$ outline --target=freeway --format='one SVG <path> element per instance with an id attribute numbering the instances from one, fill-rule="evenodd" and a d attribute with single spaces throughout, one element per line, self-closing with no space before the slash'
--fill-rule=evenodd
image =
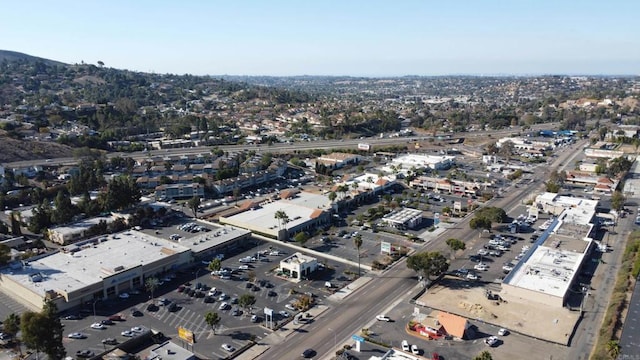
<path id="1" fill-rule="evenodd" d="M 118 157 L 130 157 L 136 160 L 160 156 L 174 156 L 208 154 L 213 147 L 229 152 L 238 152 L 246 149 L 276 153 L 291 153 L 295 151 L 342 149 L 355 149 L 359 143 L 366 143 L 374 147 L 380 147 L 405 144 L 433 138 L 433 135 L 424 136 L 352 139 L 306 141 L 290 143 L 275 143 L 271 145 L 252 145 L 248 144 L 236 145 L 205 146 L 195 147 L 142 151 L 127 153 L 117 152 L 107 153 L 107 158 Z M 78 164 L 78 159 L 73 157 L 65 158 L 41 159 L 12 162 L 4 164 L 6 168 L 22 168 L 32 166 L 66 166 Z M 443 134 L 443 136 L 451 135 L 450 138 L 442 139 L 447 141 L 465 138 L 480 138 L 488 136 L 495 137 L 505 136 L 519 132 L 521 127 L 515 127 L 511 129 L 486 132 L 461 132 L 453 134 Z M 532 126 L 533 130 L 556 127 L 552 124 L 541 124 Z"/>
<path id="2" fill-rule="evenodd" d="M 361 288 L 357 290 L 341 302 L 333 304 L 329 310 L 301 332 L 294 333 L 285 339 L 281 344 L 272 347 L 257 359 L 289 359 L 297 357 L 307 348 L 313 348 L 317 353 L 319 359 L 330 357 L 336 351 L 335 347 L 336 343 L 341 344 L 350 339 L 351 335 L 356 334 L 379 314 L 386 313 L 385 309 L 391 306 L 398 301 L 404 301 L 412 294 L 412 290 L 417 284 L 414 272 L 406 267 L 406 257 L 378 277 L 374 278 Z M 440 239 L 455 238 L 468 242 L 477 237 L 477 231 L 469 228 L 468 223 L 471 217 L 467 217 L 455 227 L 448 230 L 439 237 L 438 241 L 430 241 L 416 251 L 446 251 L 447 245 Z M 542 182 L 535 181 L 528 187 L 524 186 L 514 189 L 506 197 L 491 200 L 488 205 L 499 207 L 508 210 L 519 204 L 534 191 L 538 191 L 543 186 Z M 547 168 L 542 179 L 554 168 L 563 168 L 578 154 L 584 142 L 579 142 L 561 153 L 551 166 Z"/>

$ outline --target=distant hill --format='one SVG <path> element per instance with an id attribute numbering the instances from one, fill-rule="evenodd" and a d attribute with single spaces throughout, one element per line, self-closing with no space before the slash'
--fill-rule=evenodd
<path id="1" fill-rule="evenodd" d="M 0 61 L 6 60 L 9 61 L 26 60 L 24 61 L 32 62 L 41 61 L 48 65 L 69 65 L 64 63 L 57 61 L 38 57 L 18 52 L 6 50 L 0 50 Z"/>

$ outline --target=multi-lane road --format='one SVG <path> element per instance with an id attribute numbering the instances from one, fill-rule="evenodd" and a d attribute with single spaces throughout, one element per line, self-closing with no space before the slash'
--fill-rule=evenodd
<path id="1" fill-rule="evenodd" d="M 317 359 L 327 358 L 336 352 L 335 344 L 342 344 L 356 334 L 378 314 L 385 313 L 386 309 L 398 301 L 406 301 L 418 284 L 414 272 L 406 267 L 406 259 L 402 259 L 392 267 L 357 290 L 341 302 L 329 304 L 330 308 L 325 314 L 317 319 L 310 325 L 304 328 L 305 332 L 296 332 L 285 339 L 281 344 L 272 347 L 257 359 L 286 359 L 298 357 L 306 348 L 313 348 L 318 354 Z M 502 208 L 506 210 L 511 209 L 522 202 L 536 188 L 540 189 L 545 176 L 539 176 L 540 181 L 535 181 L 529 186 L 522 186 L 514 189 L 505 197 L 492 200 L 490 205 Z M 438 239 L 444 239 L 454 237 L 466 242 L 477 236 L 477 232 L 468 227 L 469 217 L 458 223 L 456 227 L 450 229 Z M 562 168 L 574 158 L 581 148 L 582 143 L 578 143 L 564 150 L 547 169 L 544 174 L 555 168 Z M 446 251 L 447 245 L 442 241 L 430 241 L 416 251 Z"/>

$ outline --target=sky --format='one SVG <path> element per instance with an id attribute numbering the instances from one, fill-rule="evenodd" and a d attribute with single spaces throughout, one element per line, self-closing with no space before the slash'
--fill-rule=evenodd
<path id="1" fill-rule="evenodd" d="M 640 75 L 640 0 L 581 1 L 561 0 L 404 0 L 385 1 L 371 0 L 225 0 L 132 0 L 86 1 L 15 0 L 4 2 L 0 16 L 0 48 L 73 64 L 104 62 L 105 66 L 145 72 L 204 75 L 262 75 L 281 76 L 302 75 L 365 76 L 377 77 L 415 75 L 534 75 L 545 74 Z"/>

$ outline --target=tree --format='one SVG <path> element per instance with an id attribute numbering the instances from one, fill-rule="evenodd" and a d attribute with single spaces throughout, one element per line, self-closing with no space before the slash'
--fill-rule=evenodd
<path id="1" fill-rule="evenodd" d="M 474 358 L 474 360 L 493 360 L 491 353 L 487 351 L 482 351 L 479 355 Z"/>
<path id="2" fill-rule="evenodd" d="M 7 264 L 11 259 L 11 248 L 8 246 L 4 244 L 0 244 L 0 266 L 3 266 Z"/>
<path id="3" fill-rule="evenodd" d="M 304 245 L 309 238 L 309 237 L 305 232 L 301 231 L 302 232 L 299 232 L 293 237 L 294 241 L 295 241 L 301 245 Z"/>
<path id="4" fill-rule="evenodd" d="M 278 222 L 278 227 L 281 231 L 283 227 L 286 228 L 286 224 L 289 222 L 289 218 L 285 211 L 281 210 L 279 210 L 274 213 L 274 217 Z"/>
<path id="5" fill-rule="evenodd" d="M 24 343 L 30 348 L 36 350 L 36 353 L 41 351 L 45 353 L 49 359 L 64 359 L 66 352 L 63 343 L 63 327 L 58 316 L 55 304 L 46 300 L 42 311 L 38 313 L 28 311 L 22 314 L 20 322 L 20 327 Z"/>
<path id="6" fill-rule="evenodd" d="M 154 277 L 151 277 L 146 279 L 145 283 L 145 287 L 148 292 L 150 292 L 151 299 L 154 299 L 154 294 L 155 290 L 159 287 L 159 282 L 158 278 Z"/>
<path id="7" fill-rule="evenodd" d="M 215 330 L 218 324 L 220 323 L 221 319 L 218 313 L 214 312 L 207 312 L 205 316 L 205 322 L 210 326 L 212 330 L 214 335 L 215 335 Z"/>
<path id="8" fill-rule="evenodd" d="M 440 252 L 434 251 L 436 252 L 427 252 L 417 253 L 408 257 L 406 263 L 408 268 L 421 274 L 426 279 L 430 281 L 435 277 L 439 276 L 448 270 L 449 264 L 444 256 Z"/>
<path id="9" fill-rule="evenodd" d="M 201 204 L 200 198 L 198 196 L 194 196 L 188 200 L 187 204 L 189 208 L 193 211 L 194 217 L 195 218 L 197 219 L 197 211 Z"/>
<path id="10" fill-rule="evenodd" d="M 358 277 L 362 276 L 361 275 L 360 253 L 360 246 L 361 248 L 363 242 L 361 234 L 357 234 L 354 238 L 354 244 L 356 248 L 357 252 L 358 262 Z"/>
<path id="11" fill-rule="evenodd" d="M 506 141 L 500 145 L 499 154 L 505 158 L 507 164 L 508 162 L 509 164 L 510 159 L 513 155 L 515 151 L 514 143 L 511 141 Z"/>
<path id="12" fill-rule="evenodd" d="M 250 294 L 244 294 L 239 297 L 238 301 L 238 305 L 245 309 L 246 310 L 251 310 L 251 307 L 255 304 L 256 300 L 255 296 L 254 296 Z"/>
<path id="13" fill-rule="evenodd" d="M 454 238 L 450 238 L 446 240 L 446 243 L 452 251 L 455 259 L 455 252 L 459 250 L 465 250 L 466 248 L 466 244 L 462 241 L 458 239 Z"/>
<path id="14" fill-rule="evenodd" d="M 3 324 L 3 332 L 15 337 L 20 329 L 20 317 L 14 313 L 10 313 L 4 321 Z"/>
<path id="15" fill-rule="evenodd" d="M 328 194 L 328 198 L 332 203 L 336 200 L 337 196 L 336 192 L 332 191 Z"/>
<path id="16" fill-rule="evenodd" d="M 476 216 L 470 220 L 469 225 L 471 229 L 483 229 L 490 230 L 492 227 L 492 221 L 485 217 L 480 217 Z"/>
<path id="17" fill-rule="evenodd" d="M 625 198 L 622 193 L 623 192 L 617 191 L 616 191 L 612 194 L 611 201 L 611 205 L 613 209 L 619 212 L 620 211 L 624 208 Z"/>
<path id="18" fill-rule="evenodd" d="M 615 340 L 611 340 L 606 343 L 606 350 L 612 359 L 616 359 L 620 356 L 621 348 L 619 342 Z"/>
<path id="19" fill-rule="evenodd" d="M 208 270 L 213 272 L 215 271 L 219 271 L 221 268 L 221 260 L 217 258 L 215 258 L 211 260 L 208 265 Z"/>

